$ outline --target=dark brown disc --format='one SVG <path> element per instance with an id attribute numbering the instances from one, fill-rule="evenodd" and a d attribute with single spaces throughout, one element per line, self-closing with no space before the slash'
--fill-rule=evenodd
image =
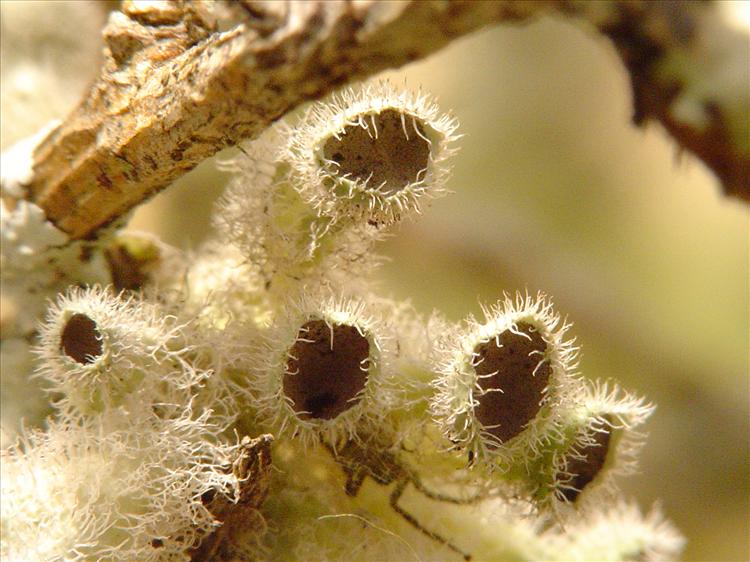
<path id="1" fill-rule="evenodd" d="M 302 419 L 333 419 L 356 404 L 355 396 L 363 390 L 367 381 L 368 373 L 369 342 L 354 326 L 334 324 L 332 338 L 331 329 L 323 320 L 312 320 L 305 323 L 298 333 L 297 340 L 289 351 L 286 373 L 283 380 L 283 388 L 285 395 L 293 401 L 295 410 Z"/>
<path id="2" fill-rule="evenodd" d="M 405 116 L 402 122 L 402 113 L 392 109 L 387 109 L 378 114 L 363 117 L 368 129 L 358 125 L 347 125 L 338 138 L 332 136 L 324 145 L 323 156 L 337 164 L 332 166 L 337 176 L 344 176 L 348 174 L 351 178 L 364 182 L 371 188 L 380 188 L 380 192 L 387 196 L 397 193 L 408 185 L 420 180 L 429 164 L 430 154 L 430 144 L 425 139 L 424 129 L 419 121 L 410 116 Z M 419 135 L 415 129 L 419 128 Z"/>
<path id="3" fill-rule="evenodd" d="M 611 438 L 611 429 L 607 426 L 607 431 L 593 433 L 594 442 L 580 450 L 581 457 L 569 457 L 566 464 L 567 472 L 572 475 L 572 479 L 567 483 L 567 487 L 561 491 L 565 498 L 571 502 L 575 501 L 586 486 L 590 484 L 601 470 L 605 464 L 609 450 Z"/>
<path id="4" fill-rule="evenodd" d="M 81 364 L 88 364 L 93 362 L 102 354 L 103 348 L 102 337 L 98 329 L 95 321 L 86 315 L 81 313 L 76 313 L 68 319 L 62 332 L 60 338 L 60 350 L 66 355 Z"/>
<path id="5" fill-rule="evenodd" d="M 551 372 L 549 361 L 545 357 L 547 344 L 538 332 L 530 324 L 518 323 L 516 333 L 509 330 L 504 331 L 497 337 L 476 346 L 474 351 L 477 356 L 474 361 L 474 369 L 479 378 L 478 383 L 481 389 L 488 392 L 476 397 L 478 404 L 474 410 L 477 420 L 484 426 L 485 430 L 504 443 L 520 433 L 525 427 L 539 412 Z"/>

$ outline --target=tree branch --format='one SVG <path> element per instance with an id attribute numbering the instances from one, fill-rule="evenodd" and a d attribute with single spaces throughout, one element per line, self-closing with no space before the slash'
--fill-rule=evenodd
<path id="1" fill-rule="evenodd" d="M 574 0 L 520 1 L 457 1 L 405 0 L 401 2 L 355 1 L 264 2 L 249 0 L 242 2 L 123 3 L 122 12 L 113 12 L 104 31 L 106 63 L 82 104 L 36 147 L 33 156 L 33 175 L 26 187 L 27 197 L 42 208 L 51 222 L 75 239 L 89 237 L 221 149 L 257 136 L 273 122 L 304 101 L 320 97 L 344 83 L 427 56 L 455 38 L 492 23 L 525 21 L 538 14 L 557 13 L 582 17 L 611 39 L 630 73 L 634 94 L 636 123 L 656 118 L 683 147 L 699 156 L 718 175 L 727 193 L 750 200 L 750 143 L 745 132 L 748 100 L 724 89 L 695 91 L 695 83 L 716 67 L 700 62 L 719 32 L 726 51 L 746 57 L 746 42 L 727 33 L 714 6 L 690 2 L 578 2 Z"/>

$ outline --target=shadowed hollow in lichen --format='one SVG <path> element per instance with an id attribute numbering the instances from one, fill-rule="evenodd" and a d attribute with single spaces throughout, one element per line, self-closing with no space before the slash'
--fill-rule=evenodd
<path id="1" fill-rule="evenodd" d="M 69 318 L 60 336 L 60 349 L 69 357 L 81 364 L 88 364 L 94 362 L 102 353 L 103 348 L 102 337 L 97 327 L 96 322 L 83 313 L 76 313 Z"/>
<path id="2" fill-rule="evenodd" d="M 519 323 L 516 331 L 507 330 L 486 342 L 477 345 L 474 351 L 476 355 L 474 366 L 481 390 L 475 410 L 475 415 L 486 431 L 504 442 L 519 434 L 536 415 L 540 409 L 544 391 L 548 383 L 551 372 L 550 366 L 544 355 L 547 345 L 539 333 L 529 324 Z"/>
<path id="3" fill-rule="evenodd" d="M 604 430 L 595 432 L 593 436 L 593 442 L 583 447 L 579 455 L 569 456 L 566 465 L 566 471 L 571 475 L 571 479 L 561 491 L 564 497 L 569 501 L 574 502 L 586 486 L 592 482 L 605 465 L 609 451 L 612 429 L 608 426 Z M 611 416 L 604 415 L 604 419 L 611 424 Z"/>
<path id="4" fill-rule="evenodd" d="M 323 147 L 324 158 L 336 164 L 330 165 L 336 176 L 349 177 L 366 184 L 371 188 L 376 188 L 384 195 L 391 195 L 422 179 L 429 164 L 431 146 L 424 132 L 424 125 L 415 118 L 393 109 L 389 109 L 380 113 L 362 116 L 359 124 L 346 126 L 341 134 L 330 137 Z"/>
<path id="5" fill-rule="evenodd" d="M 368 372 L 366 366 L 369 355 L 369 342 L 354 326 L 344 325 L 334 325 L 333 330 L 322 320 L 310 320 L 301 327 L 296 341 L 290 350 L 283 387 L 285 395 L 293 401 L 295 411 L 302 419 L 333 419 L 354 405 L 358 400 L 358 394 L 365 388 Z"/>

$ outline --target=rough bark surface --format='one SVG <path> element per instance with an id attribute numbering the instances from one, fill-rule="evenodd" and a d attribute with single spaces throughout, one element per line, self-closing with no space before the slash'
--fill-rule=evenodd
<path id="1" fill-rule="evenodd" d="M 99 77 L 79 107 L 35 149 L 32 181 L 26 186 L 27 197 L 43 208 L 49 219 L 74 240 L 89 237 L 221 149 L 258 134 L 301 102 L 320 97 L 345 83 L 425 57 L 460 36 L 492 23 L 526 21 L 540 14 L 556 13 L 583 18 L 612 40 L 630 74 L 633 87 L 636 123 L 658 119 L 682 147 L 698 155 L 719 177 L 726 192 L 750 201 L 750 143 L 738 130 L 721 97 L 704 96 L 702 120 L 698 124 L 681 119 L 671 106 L 690 85 L 691 65 L 697 66 L 707 24 L 711 32 L 721 27 L 715 7 L 698 3 L 620 1 L 605 3 L 569 0 L 522 1 L 424 0 L 381 2 L 375 0 L 266 2 L 247 0 L 239 2 L 123 2 L 122 11 L 112 13 L 104 32 L 106 60 Z M 664 62 L 677 51 L 683 56 L 686 71 L 665 71 Z M 739 38 L 737 48 L 746 50 L 746 42 Z"/>
<path id="2" fill-rule="evenodd" d="M 271 478 L 270 472 L 272 468 L 271 447 L 273 436 L 266 434 L 253 439 L 244 437 L 232 466 L 232 471 L 240 483 L 239 496 L 236 502 L 232 502 L 223 497 L 214 497 L 207 502 L 209 508 L 220 524 L 217 529 L 202 540 L 201 544 L 190 552 L 191 562 L 235 562 L 258 559 L 258 554 L 262 550 L 260 543 L 266 528 L 260 509 L 268 494 Z"/>

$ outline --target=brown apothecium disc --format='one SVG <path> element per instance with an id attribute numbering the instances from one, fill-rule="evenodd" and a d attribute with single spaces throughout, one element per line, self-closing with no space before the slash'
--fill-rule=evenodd
<path id="1" fill-rule="evenodd" d="M 573 478 L 567 483 L 568 487 L 562 490 L 564 497 L 571 502 L 575 501 L 586 486 L 590 484 L 605 465 L 610 446 L 611 436 L 611 430 L 608 426 L 605 431 L 595 432 L 593 436 L 594 442 L 581 449 L 579 457 L 568 457 L 566 464 L 566 470 Z M 605 420 L 610 421 L 609 416 L 604 416 Z"/>
<path id="2" fill-rule="evenodd" d="M 95 321 L 85 314 L 77 313 L 71 316 L 67 321 L 60 337 L 60 348 L 62 352 L 80 364 L 88 364 L 93 362 L 102 354 L 103 348 L 102 338 Z"/>
<path id="3" fill-rule="evenodd" d="M 363 120 L 368 125 L 367 129 L 359 125 L 347 125 L 337 139 L 333 135 L 324 145 L 323 154 L 326 159 L 335 162 L 336 176 L 347 176 L 367 184 L 371 188 L 379 188 L 380 193 L 386 196 L 397 193 L 409 185 L 420 180 L 430 161 L 430 144 L 425 138 L 424 128 L 418 120 L 393 109 L 387 109 L 378 114 L 364 116 Z"/>
<path id="4" fill-rule="evenodd" d="M 527 323 L 518 323 L 515 331 L 507 330 L 486 342 L 478 344 L 475 348 L 474 370 L 479 377 L 478 384 L 484 393 L 476 397 L 478 403 L 473 412 L 486 431 L 504 443 L 522 432 L 525 427 L 539 412 L 551 372 L 549 361 L 544 357 L 548 346 L 537 330 Z"/>
<path id="5" fill-rule="evenodd" d="M 286 373 L 283 380 L 283 391 L 293 402 L 295 411 L 302 419 L 333 419 L 356 404 L 358 394 L 365 388 L 368 375 L 369 342 L 354 326 L 333 324 L 333 332 L 325 321 L 316 319 L 306 322 L 300 329 L 296 341 L 289 351 Z"/>

